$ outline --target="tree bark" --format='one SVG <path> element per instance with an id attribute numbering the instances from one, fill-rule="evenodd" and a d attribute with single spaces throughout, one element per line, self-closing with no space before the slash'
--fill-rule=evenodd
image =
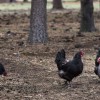
<path id="1" fill-rule="evenodd" d="M 94 23 L 94 19 L 93 12 L 94 8 L 93 7 L 93 0 L 81 0 L 81 19 L 80 28 L 80 32 L 92 32 L 96 30 Z"/>
<path id="2" fill-rule="evenodd" d="M 32 3 L 31 7 L 31 11 L 30 22 L 30 31 L 28 39 L 29 43 L 32 43 L 30 44 L 35 43 L 43 43 L 47 42 L 48 38 L 47 29 L 47 12 L 46 8 L 47 0 L 32 0 L 31 5 Z"/>
<path id="3" fill-rule="evenodd" d="M 62 0 L 53 0 L 53 9 L 63 9 Z"/>
<path id="4" fill-rule="evenodd" d="M 16 2 L 16 0 L 10 0 L 10 2 Z"/>
<path id="5" fill-rule="evenodd" d="M 28 2 L 28 0 L 23 0 L 23 2 Z"/>

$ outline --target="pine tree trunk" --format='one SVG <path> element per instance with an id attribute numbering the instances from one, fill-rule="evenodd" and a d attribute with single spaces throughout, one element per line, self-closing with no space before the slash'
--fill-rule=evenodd
<path id="1" fill-rule="evenodd" d="M 32 0 L 31 12 L 30 25 L 30 31 L 28 39 L 29 43 L 32 43 L 30 44 L 35 43 L 43 43 L 47 42 L 48 38 L 47 29 L 47 15 L 46 8 L 47 0 Z"/>
<path id="2" fill-rule="evenodd" d="M 10 0 L 10 2 L 13 2 L 13 0 Z"/>
<path id="3" fill-rule="evenodd" d="M 16 0 L 10 0 L 10 2 L 16 2 Z"/>
<path id="4" fill-rule="evenodd" d="M 63 9 L 62 2 L 62 0 L 53 0 L 53 9 Z"/>
<path id="5" fill-rule="evenodd" d="M 94 22 L 93 9 L 94 11 L 93 4 L 93 0 L 81 0 L 81 23 L 80 27 L 81 25 L 80 32 L 92 32 L 96 30 L 95 27 Z"/>
<path id="6" fill-rule="evenodd" d="M 28 0 L 23 0 L 23 2 L 28 2 Z"/>

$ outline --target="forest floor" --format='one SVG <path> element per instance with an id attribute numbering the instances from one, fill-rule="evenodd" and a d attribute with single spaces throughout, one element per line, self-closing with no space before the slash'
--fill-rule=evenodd
<path id="1" fill-rule="evenodd" d="M 49 11 L 48 14 L 48 20 L 47 22 L 48 26 L 48 30 L 49 40 L 47 44 L 41 44 L 33 45 L 33 46 L 28 44 L 27 41 L 28 36 L 29 32 L 29 20 L 30 16 L 28 14 L 24 13 L 20 14 L 17 12 L 10 14 L 1 14 L 0 17 L 0 61 L 5 67 L 8 73 L 8 77 L 0 77 L 0 100 L 100 100 L 100 80 L 94 73 L 94 61 L 98 47 L 100 47 L 100 17 L 99 12 L 95 12 L 94 16 L 95 20 L 95 25 L 98 30 L 98 31 L 91 33 L 83 33 L 83 36 L 78 36 L 78 32 L 80 28 L 80 15 L 78 11 L 66 10 L 59 12 Z M 57 68 L 57 67 L 54 61 L 55 61 L 55 56 L 58 50 L 62 49 L 63 47 L 66 51 L 66 55 L 68 59 L 72 59 L 73 55 L 78 51 L 81 49 L 85 52 L 83 59 L 84 65 L 84 70 L 82 74 L 78 77 L 74 79 L 73 79 L 71 87 L 64 86 L 64 80 L 58 77 Z"/>

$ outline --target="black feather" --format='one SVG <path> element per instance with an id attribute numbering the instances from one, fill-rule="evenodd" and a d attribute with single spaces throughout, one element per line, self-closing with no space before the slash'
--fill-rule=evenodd
<path id="1" fill-rule="evenodd" d="M 95 63 L 94 73 L 99 77 L 100 77 L 100 67 L 99 69 L 100 66 L 98 61 L 97 61 L 100 56 L 100 48 L 99 48 L 96 56 Z"/>
<path id="2" fill-rule="evenodd" d="M 99 49 L 96 56 L 95 62 L 95 66 L 99 66 L 99 62 L 98 64 L 97 60 L 100 56 L 100 49 Z"/>
<path id="3" fill-rule="evenodd" d="M 65 63 L 66 59 L 65 50 L 63 49 L 59 51 L 56 55 L 55 63 L 57 64 L 58 69 L 59 71 L 64 63 Z"/>
<path id="4" fill-rule="evenodd" d="M 79 52 L 77 52 L 73 58 L 73 60 L 69 60 L 71 61 L 64 63 L 66 64 L 62 64 L 63 61 L 65 61 L 65 56 L 62 57 L 61 55 L 61 51 L 60 53 L 59 51 L 56 57 L 56 60 L 58 58 L 60 59 L 56 61 L 58 69 L 59 72 L 59 76 L 69 82 L 72 81 L 73 78 L 76 77 L 82 73 L 83 69 L 83 64 L 81 58 L 81 53 Z M 61 71 L 64 73 L 60 73 Z M 59 54 L 59 58 L 58 56 Z M 60 69 L 59 67 L 60 65 Z"/>
<path id="5" fill-rule="evenodd" d="M 3 64 L 0 63 L 0 75 L 2 75 L 6 72 L 4 67 Z"/>

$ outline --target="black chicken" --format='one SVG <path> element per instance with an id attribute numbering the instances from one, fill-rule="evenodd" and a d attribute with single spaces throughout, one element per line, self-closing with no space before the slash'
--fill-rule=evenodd
<path id="1" fill-rule="evenodd" d="M 65 83 L 66 83 L 70 82 L 69 83 L 73 80 L 72 79 L 78 76 L 82 73 L 83 69 L 83 64 L 81 58 L 83 56 L 83 52 L 81 51 L 77 52 L 73 58 L 73 60 L 67 61 L 66 62 L 65 52 L 63 48 L 62 50 L 57 53 L 56 57 L 55 62 L 57 65 L 58 69 L 58 73 L 60 77 L 66 80 Z"/>
<path id="2" fill-rule="evenodd" d="M 7 76 L 7 73 L 3 65 L 0 63 L 0 75 Z"/>
<path id="3" fill-rule="evenodd" d="M 99 79 L 100 77 L 100 48 L 97 53 L 97 55 L 95 61 L 95 66 L 94 71 L 97 76 L 98 74 Z"/>

